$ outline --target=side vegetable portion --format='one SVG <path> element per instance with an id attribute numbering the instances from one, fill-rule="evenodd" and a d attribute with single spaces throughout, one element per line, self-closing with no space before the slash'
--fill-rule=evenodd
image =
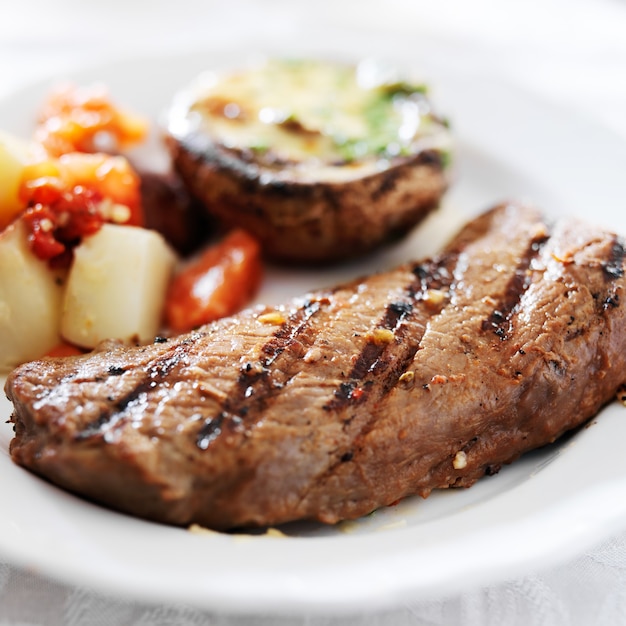
<path id="1" fill-rule="evenodd" d="M 32 253 L 29 247 L 25 223 L 19 220 L 6 228 L 0 235 L 0 370 L 8 370 L 24 361 L 39 357 L 59 342 L 59 330 L 63 293 L 63 273 L 52 272 L 47 264 Z"/>
<path id="2" fill-rule="evenodd" d="M 167 297 L 168 287 L 179 259 L 162 228 L 161 233 L 146 228 L 141 176 L 123 155 L 97 151 L 103 144 L 115 152 L 145 138 L 148 123 L 113 106 L 102 88 L 80 89 L 65 87 L 52 94 L 44 106 L 31 142 L 0 131 L 0 373 L 41 355 L 73 353 L 94 348 L 103 339 L 114 338 L 133 343 L 145 343 L 169 329 L 163 327 L 164 308 L 176 309 L 175 328 L 190 328 L 245 305 L 258 286 L 261 274 L 258 245 L 242 232 L 182 271 Z M 191 289 L 190 274 L 197 276 L 199 271 L 222 277 L 228 284 L 215 280 L 216 295 L 211 295 L 208 283 L 204 280 L 204 300 L 185 292 L 184 283 Z M 177 220 L 185 218 L 178 205 L 171 207 L 173 215 L 167 224 L 176 231 Z"/>
<path id="3" fill-rule="evenodd" d="M 86 238 L 75 250 L 73 263 L 66 284 L 61 322 L 61 335 L 69 342 L 87 348 L 93 348 L 101 341 L 108 338 L 134 338 L 142 343 L 152 340 L 160 328 L 162 307 L 168 283 L 176 258 L 159 233 L 136 227 L 105 224 L 93 235 Z"/>
<path id="4" fill-rule="evenodd" d="M 238 311 L 251 299 L 258 289 L 262 278 L 262 268 L 260 247 L 257 241 L 243 230 L 233 230 L 221 243 L 209 248 L 195 261 L 179 272 L 172 281 L 169 288 L 165 308 L 165 318 L 168 327 L 177 332 L 184 332 Z"/>

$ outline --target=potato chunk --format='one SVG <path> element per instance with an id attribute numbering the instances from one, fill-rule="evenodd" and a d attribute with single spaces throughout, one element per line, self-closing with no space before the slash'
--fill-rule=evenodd
<path id="1" fill-rule="evenodd" d="M 6 371 L 25 361 L 39 357 L 57 344 L 60 340 L 59 334 L 60 314 L 63 295 L 63 276 L 50 270 L 47 264 L 32 253 L 28 244 L 25 226 L 21 220 L 17 220 L 0 234 L 0 371 Z"/>
<path id="2" fill-rule="evenodd" d="M 136 227 L 105 224 L 97 233 L 84 239 L 75 250 L 75 256 L 68 279 L 61 321 L 61 334 L 67 341 L 86 348 L 93 348 L 101 341 L 108 338 L 118 338 L 126 341 L 137 340 L 143 342 L 151 340 L 159 330 L 165 294 L 176 256 L 158 233 Z"/>
<path id="3" fill-rule="evenodd" d="M 29 157 L 29 144 L 7 133 L 0 131 L 0 230 L 4 229 L 25 206 L 19 197 L 19 190 L 24 167 Z"/>

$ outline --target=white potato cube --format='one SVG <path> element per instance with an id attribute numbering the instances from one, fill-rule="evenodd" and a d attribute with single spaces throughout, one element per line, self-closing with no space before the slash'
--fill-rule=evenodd
<path id="1" fill-rule="evenodd" d="M 0 230 L 5 228 L 14 218 L 18 212 L 25 208 L 19 197 L 19 190 L 24 167 L 31 155 L 32 150 L 29 143 L 0 130 Z"/>
<path id="2" fill-rule="evenodd" d="M 102 340 L 112 338 L 145 342 L 152 340 L 159 329 L 167 286 L 176 260 L 176 256 L 159 233 L 137 227 L 106 224 L 95 234 L 85 238 L 75 250 L 74 260 L 68 277 L 61 322 L 61 334 L 67 341 L 86 348 L 93 348 Z"/>
<path id="3" fill-rule="evenodd" d="M 50 270 L 47 264 L 32 253 L 28 244 L 26 229 L 22 221 L 17 220 L 0 234 L 0 371 L 8 371 L 20 363 L 42 356 L 61 341 L 59 334 L 61 308 L 63 296 L 63 279 L 61 275 Z"/>

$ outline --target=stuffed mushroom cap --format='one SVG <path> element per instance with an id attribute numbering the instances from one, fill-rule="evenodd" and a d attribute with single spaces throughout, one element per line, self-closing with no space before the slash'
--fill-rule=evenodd
<path id="1" fill-rule="evenodd" d="M 357 257 L 405 235 L 432 210 L 437 207 L 448 184 L 447 167 L 450 151 L 450 134 L 446 123 L 433 112 L 425 85 L 401 80 L 369 62 L 352 65 L 326 61 L 271 59 L 262 64 L 224 73 L 206 73 L 177 95 L 166 117 L 166 140 L 175 168 L 189 189 L 224 226 L 244 228 L 258 238 L 267 257 L 280 262 L 311 264 L 329 263 Z"/>

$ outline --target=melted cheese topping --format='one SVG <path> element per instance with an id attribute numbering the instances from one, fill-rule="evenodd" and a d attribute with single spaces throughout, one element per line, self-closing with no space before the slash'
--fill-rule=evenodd
<path id="1" fill-rule="evenodd" d="M 205 76 L 201 86 L 196 86 L 185 117 L 187 131 L 190 123 L 208 133 L 218 142 L 231 149 L 251 152 L 258 163 L 272 170 L 308 170 L 310 175 L 324 179 L 344 179 L 363 175 L 363 170 L 374 171 L 387 168 L 390 160 L 414 154 L 426 148 L 447 148 L 442 138 L 447 135 L 444 125 L 433 116 L 423 85 L 415 85 L 404 82 L 375 81 L 362 65 L 356 67 L 319 61 L 272 60 L 259 67 L 229 74 Z M 181 136 L 180 118 L 178 127 L 170 123 L 170 131 L 175 136 Z"/>

